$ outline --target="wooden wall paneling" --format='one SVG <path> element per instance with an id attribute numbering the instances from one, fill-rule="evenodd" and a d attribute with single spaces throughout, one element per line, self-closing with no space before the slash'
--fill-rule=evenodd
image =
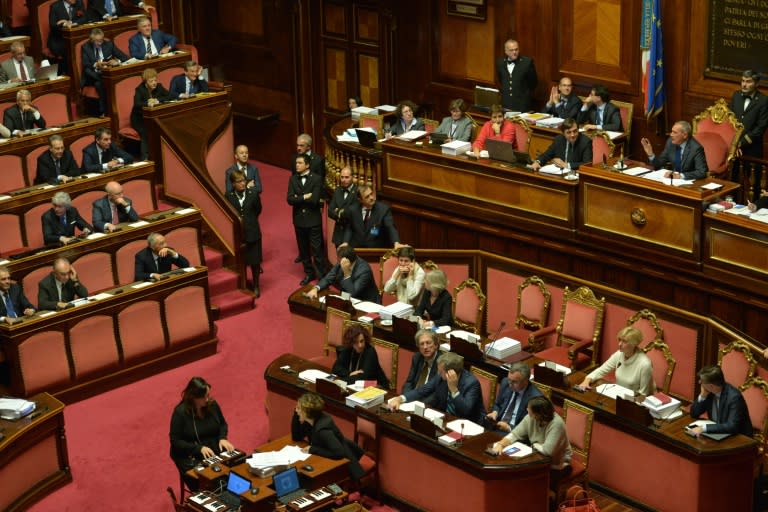
<path id="1" fill-rule="evenodd" d="M 347 101 L 348 96 L 347 93 L 348 86 L 347 81 L 347 53 L 344 48 L 334 48 L 327 44 L 324 54 L 325 72 L 325 103 L 327 108 L 342 111 L 346 110 L 348 106 Z"/>
<path id="2" fill-rule="evenodd" d="M 356 90 L 365 105 L 375 106 L 383 104 L 392 104 L 394 99 L 383 97 L 382 92 L 382 79 L 381 60 L 379 56 L 360 52 L 357 55 L 357 67 L 356 71 L 359 78 L 357 88 L 351 83 L 352 91 Z"/>

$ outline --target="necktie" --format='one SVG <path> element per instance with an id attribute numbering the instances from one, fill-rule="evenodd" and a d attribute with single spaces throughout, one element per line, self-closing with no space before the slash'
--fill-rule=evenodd
<path id="1" fill-rule="evenodd" d="M 346 200 L 348 196 L 349 192 L 349 189 L 344 189 L 343 196 L 344 200 Z"/>
<path id="2" fill-rule="evenodd" d="M 508 423 L 512 427 L 511 421 L 516 408 L 516 403 L 518 394 L 517 392 L 513 392 L 511 397 L 502 415 L 501 421 Z"/>
<path id="3" fill-rule="evenodd" d="M 104 151 L 100 149 L 98 150 L 99 158 L 99 163 L 102 164 L 103 164 L 103 159 Z"/>
<path id="4" fill-rule="evenodd" d="M 4 301 L 6 309 L 6 317 L 16 318 L 17 314 L 14 309 L 12 301 L 8 292 L 4 292 Z"/>
<path id="5" fill-rule="evenodd" d="M 682 154 L 682 145 L 676 145 L 675 147 L 674 166 L 674 170 L 678 172 L 682 171 L 681 170 Z"/>
<path id="6" fill-rule="evenodd" d="M 307 179 L 305 175 L 301 176 L 301 181 L 302 187 L 306 185 L 306 179 Z"/>
<path id="7" fill-rule="evenodd" d="M 112 224 L 115 225 L 119 223 L 119 217 L 117 208 L 116 204 L 112 204 Z"/>
<path id="8" fill-rule="evenodd" d="M 96 51 L 97 53 L 97 59 L 100 61 L 104 60 L 103 59 L 103 55 L 101 47 L 97 47 Z"/>
<path id="9" fill-rule="evenodd" d="M 719 400 L 718 396 L 714 395 L 713 398 L 712 416 L 711 420 L 715 422 L 719 422 Z"/>
<path id="10" fill-rule="evenodd" d="M 752 99 L 751 96 L 745 96 L 744 99 L 743 111 L 746 111 L 748 108 L 750 104 Z"/>
<path id="11" fill-rule="evenodd" d="M 447 402 L 446 412 L 452 416 L 456 416 L 456 411 L 452 394 L 451 393 L 449 389 L 448 393 Z"/>
<path id="12" fill-rule="evenodd" d="M 451 127 L 450 136 L 450 138 L 454 139 L 453 138 L 457 127 L 456 123 L 453 123 Z"/>
<path id="13" fill-rule="evenodd" d="M 151 55 L 152 53 L 151 45 L 151 41 L 150 37 L 147 37 L 146 40 L 146 53 Z"/>
<path id="14" fill-rule="evenodd" d="M 67 221 L 66 218 L 66 214 L 60 217 L 60 221 L 63 228 L 64 228 L 66 234 Z"/>
<path id="15" fill-rule="evenodd" d="M 187 88 L 186 92 L 188 95 L 191 94 L 192 90 L 192 84 L 191 80 L 187 79 Z"/>
<path id="16" fill-rule="evenodd" d="M 58 300 L 59 302 L 63 302 L 62 291 L 63 293 L 63 286 L 61 282 L 57 280 L 56 283 L 58 296 Z"/>
<path id="17" fill-rule="evenodd" d="M 428 376 L 430 367 L 429 363 L 425 360 L 424 362 L 418 378 L 416 384 L 415 388 L 419 388 L 425 384 Z"/>
<path id="18" fill-rule="evenodd" d="M 27 81 L 28 79 L 24 63 L 23 62 L 23 61 L 19 63 L 20 73 L 20 77 L 22 81 Z"/>
<path id="19" fill-rule="evenodd" d="M 72 20 L 72 5 L 70 4 L 66 4 L 67 14 L 70 21 Z"/>
<path id="20" fill-rule="evenodd" d="M 596 111 L 596 120 L 595 124 L 599 126 L 602 126 L 602 111 L 599 107 Z"/>
<path id="21" fill-rule="evenodd" d="M 363 220 L 364 226 L 367 230 L 370 217 L 370 209 L 364 209 L 364 215 Z"/>
<path id="22" fill-rule="evenodd" d="M 55 161 L 56 173 L 57 177 L 61 175 L 61 172 L 60 159 L 56 158 Z"/>
<path id="23" fill-rule="evenodd" d="M 570 142 L 567 142 L 566 146 L 565 155 L 564 161 L 568 164 L 569 160 L 571 144 Z"/>

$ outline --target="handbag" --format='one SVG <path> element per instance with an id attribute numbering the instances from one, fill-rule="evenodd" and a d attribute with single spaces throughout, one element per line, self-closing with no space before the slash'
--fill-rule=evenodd
<path id="1" fill-rule="evenodd" d="M 580 489 L 571 495 L 570 488 L 569 491 L 569 498 L 562 502 L 560 504 L 557 510 L 560 512 L 601 512 L 594 499 L 589 497 L 588 493 L 582 488 L 578 488 Z"/>

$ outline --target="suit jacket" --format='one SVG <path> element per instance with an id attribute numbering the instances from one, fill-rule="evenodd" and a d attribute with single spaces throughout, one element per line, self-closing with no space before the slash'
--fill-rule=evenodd
<path id="1" fill-rule="evenodd" d="M 518 399 L 517 409 L 517 413 L 514 424 L 510 425 L 513 428 L 518 425 L 527 414 L 527 403 L 531 398 L 543 395 L 537 386 L 529 382 L 522 394 Z M 508 378 L 503 378 L 500 388 L 493 405 L 492 410 L 497 412 L 497 422 L 502 420 L 502 416 L 512 396 L 512 389 Z"/>
<path id="2" fill-rule="evenodd" d="M 481 387 L 476 377 L 467 370 L 462 370 L 459 376 L 458 386 L 459 394 L 452 399 L 457 417 L 467 419 L 481 425 L 483 424 L 484 412 L 482 393 Z M 449 390 L 446 382 L 442 377 L 431 381 L 420 388 L 404 393 L 406 401 L 420 400 L 434 394 L 433 405 L 436 409 L 447 412 Z"/>
<path id="3" fill-rule="evenodd" d="M 56 280 L 52 272 L 39 282 L 38 287 L 38 309 L 56 311 L 59 300 Z M 88 296 L 88 292 L 85 286 L 80 282 L 74 284 L 72 280 L 68 280 L 62 287 L 62 298 L 61 302 L 69 302 L 73 300 L 77 297 L 84 298 Z"/>
<path id="4" fill-rule="evenodd" d="M 92 218 L 95 229 L 100 232 L 105 232 L 105 224 L 112 223 L 112 205 L 107 196 L 93 202 L 92 207 Z M 128 198 L 123 198 L 128 202 L 131 207 L 127 212 L 127 208 L 117 204 L 117 213 L 119 223 L 132 222 L 138 221 L 139 217 L 137 212 L 132 206 L 132 201 Z"/>
<path id="5" fill-rule="evenodd" d="M 135 89 L 133 106 L 130 117 L 131 126 L 144 138 L 145 134 L 143 114 L 143 107 L 147 106 L 150 98 L 158 99 L 161 103 L 168 101 L 170 97 L 169 93 L 162 84 L 158 83 L 155 89 L 151 91 L 147 88 L 146 84 L 142 81 Z"/>
<path id="6" fill-rule="evenodd" d="M 744 155 L 762 158 L 763 154 L 763 139 L 766 129 L 768 129 L 768 97 L 756 90 L 745 112 L 744 107 L 745 100 L 740 91 L 735 91 L 731 100 L 730 107 L 738 119 L 745 125 L 739 143 L 742 151 Z"/>
<path id="7" fill-rule="evenodd" d="M 147 247 L 135 254 L 135 281 L 149 280 L 152 273 L 158 273 L 162 274 L 171 271 L 173 264 L 180 268 L 185 268 L 190 266 L 188 260 L 179 253 L 176 259 L 168 256 L 158 258 L 156 266 L 151 248 Z"/>
<path id="8" fill-rule="evenodd" d="M 295 227 L 304 228 L 322 226 L 322 208 L 320 200 L 323 196 L 323 185 L 321 176 L 309 172 L 306 177 L 306 182 L 302 186 L 301 178 L 298 174 L 294 174 L 290 177 L 288 188 L 287 201 L 293 208 L 293 223 Z M 306 200 L 302 196 L 307 193 L 312 193 L 311 197 Z"/>
<path id="9" fill-rule="evenodd" d="M 706 177 L 708 173 L 708 167 L 703 147 L 693 137 L 689 137 L 682 155 L 681 168 L 684 179 L 701 179 Z M 669 138 L 662 153 L 654 158 L 652 163 L 656 169 L 662 168 L 669 163 L 673 168 L 675 157 L 675 146 Z"/>
<path id="10" fill-rule="evenodd" d="M 332 237 L 332 243 L 336 246 L 343 244 L 344 232 L 349 220 L 349 208 L 353 205 L 358 203 L 357 195 L 358 193 L 357 185 L 353 183 L 348 190 L 346 200 L 344 196 L 345 189 L 340 186 L 335 189 L 330 202 L 328 212 L 328 216 L 335 221 L 334 229 Z"/>
<path id="11" fill-rule="evenodd" d="M 250 189 L 260 194 L 263 190 L 259 171 L 257 167 L 249 163 L 246 166 L 246 178 L 247 182 L 254 181 L 254 186 Z M 230 180 L 230 176 L 232 172 L 238 169 L 239 165 L 236 163 L 225 170 L 225 192 L 227 193 L 232 192 L 233 189 Z"/>
<path id="12" fill-rule="evenodd" d="M 88 3 L 87 16 L 90 21 L 102 21 L 106 13 L 106 0 L 89 0 Z M 125 13 L 122 8 L 120 0 L 113 0 L 114 10 L 115 8 L 114 15 L 121 16 Z M 137 0 L 132 0 L 135 5 L 138 5 L 139 1 Z"/>
<path id="13" fill-rule="evenodd" d="M 752 437 L 753 430 L 746 402 L 740 391 L 732 385 L 725 383 L 720 395 L 718 407 L 718 423 L 705 426 L 707 433 L 720 433 L 741 434 Z M 691 417 L 697 418 L 706 412 L 711 420 L 714 403 L 714 395 L 710 393 L 705 400 L 701 401 L 697 398 L 691 406 Z"/>
<path id="14" fill-rule="evenodd" d="M 309 156 L 310 156 L 310 172 L 319 176 L 322 178 L 324 182 L 326 172 L 325 171 L 325 161 L 324 157 L 312 151 Z M 299 153 L 293 153 L 291 163 L 289 167 L 294 175 L 296 174 L 296 170 L 295 163 Z"/>
<path id="15" fill-rule="evenodd" d="M 391 126 L 391 131 L 392 135 L 397 136 L 401 135 L 407 131 L 416 130 L 425 130 L 425 126 L 423 120 L 418 118 L 414 117 L 408 130 L 405 129 L 402 119 L 398 118 L 396 122 Z"/>
<path id="16" fill-rule="evenodd" d="M 464 114 L 456 123 L 457 124 L 452 140 L 458 140 L 467 142 L 471 142 L 471 134 L 473 126 L 472 120 Z M 451 116 L 443 118 L 443 119 L 438 127 L 435 131 L 435 133 L 443 133 L 450 136 L 453 120 Z"/>
<path id="17" fill-rule="evenodd" d="M 79 25 L 87 22 L 86 11 L 82 0 L 76 0 L 72 8 L 72 16 L 70 17 L 65 0 L 57 0 L 50 6 L 49 15 L 49 24 L 50 30 L 47 42 L 48 47 L 54 55 L 60 56 L 64 56 L 66 49 L 62 33 L 62 27 L 56 23 L 62 20 L 68 20 Z"/>
<path id="18" fill-rule="evenodd" d="M 259 216 L 262 210 L 262 205 L 259 193 L 255 191 L 255 187 L 250 189 L 246 188 L 245 193 L 245 198 L 241 206 L 239 201 L 234 191 L 226 193 L 226 197 L 233 206 L 241 215 L 244 238 L 244 242 L 251 243 L 256 242 L 262 238 L 259 221 Z"/>
<path id="19" fill-rule="evenodd" d="M 413 354 L 409 373 L 403 385 L 402 394 L 404 394 L 412 390 L 417 389 L 416 385 L 425 362 L 423 355 L 419 351 Z M 432 360 L 427 380 L 424 384 L 425 385 L 435 379 L 440 379 L 439 373 L 437 367 L 437 359 L 441 353 L 438 349 Z M 434 397 L 426 397 L 424 401 L 431 406 Z"/>
<path id="20" fill-rule="evenodd" d="M 357 258 L 353 266 L 351 275 L 349 279 L 343 279 L 343 274 L 340 264 L 336 263 L 332 268 L 316 285 L 321 290 L 327 288 L 333 284 L 337 285 L 341 290 L 349 293 L 351 297 L 365 301 L 380 303 L 380 298 L 379 291 L 375 282 L 370 265 L 363 259 Z"/>
<path id="21" fill-rule="evenodd" d="M 592 142 L 590 138 L 582 133 L 580 133 L 569 152 L 568 159 L 572 169 L 578 169 L 580 165 L 591 164 L 593 159 Z M 556 136 L 552 144 L 539 156 L 538 160 L 544 164 L 555 158 L 565 159 L 565 155 L 567 140 L 564 135 L 561 134 Z"/>
<path id="22" fill-rule="evenodd" d="M 59 183 L 56 166 L 52 155 L 50 151 L 45 151 L 37 157 L 37 173 L 33 183 L 38 184 L 46 183 L 55 185 Z M 60 174 L 70 177 L 78 177 L 81 173 L 70 149 L 65 149 L 60 161 Z"/>
<path id="23" fill-rule="evenodd" d="M 89 173 L 96 172 L 105 172 L 104 164 L 105 164 L 115 158 L 121 158 L 125 164 L 129 164 L 133 162 L 133 157 L 118 146 L 113 142 L 105 152 L 102 158 L 104 163 L 100 163 L 99 156 L 99 152 L 96 143 L 94 142 L 83 148 L 83 166 L 82 170 Z"/>
<path id="24" fill-rule="evenodd" d="M 141 33 L 138 32 L 129 38 L 129 53 L 131 57 L 141 60 L 144 60 L 146 56 L 146 41 L 144 37 Z M 158 52 L 164 47 L 168 46 L 172 52 L 176 46 L 177 40 L 175 36 L 168 34 L 154 28 L 151 33 L 150 37 Z"/>
<path id="25" fill-rule="evenodd" d="M 96 71 L 94 67 L 95 63 L 99 61 L 95 46 L 89 41 L 81 46 L 81 59 L 82 65 L 81 82 L 80 86 L 92 85 L 98 80 L 100 80 L 101 71 Z M 122 62 L 129 59 L 111 40 L 104 39 L 101 47 L 102 55 L 104 59 L 116 58 Z"/>
<path id="26" fill-rule="evenodd" d="M 25 309 L 35 309 L 23 292 L 22 286 L 16 283 L 12 283 L 7 293 L 10 297 L 16 317 L 22 317 Z M 4 317 L 8 316 L 6 305 L 4 300 L 0 297 L 0 317 Z"/>
<path id="27" fill-rule="evenodd" d="M 349 207 L 349 220 L 344 233 L 344 242 L 349 243 L 353 248 L 388 247 L 400 241 L 399 234 L 394 224 L 390 208 L 387 204 L 377 201 L 371 210 L 368 222 L 368 229 L 364 226 L 363 217 L 363 208 L 359 202 Z"/>
<path id="28" fill-rule="evenodd" d="M 291 434 L 294 441 L 304 440 L 310 442 L 309 453 L 332 459 L 340 459 L 345 458 L 349 461 L 348 465 L 351 477 L 356 480 L 360 479 L 365 473 L 358 461 L 362 456 L 364 452 L 359 446 L 352 441 L 344 437 L 329 414 L 322 412 L 315 421 L 313 425 L 299 421 L 298 415 L 294 412 L 291 424 Z"/>
<path id="29" fill-rule="evenodd" d="M 602 130 L 623 132 L 622 121 L 619 108 L 609 102 L 604 105 L 602 121 Z M 580 124 L 596 124 L 597 107 L 593 104 L 586 110 L 579 110 L 577 121 Z"/>
<path id="30" fill-rule="evenodd" d="M 47 126 L 44 118 L 41 112 L 39 119 L 35 119 L 34 114 L 29 111 L 22 113 L 18 105 L 14 105 L 4 110 L 3 123 L 12 133 L 16 130 L 28 130 L 35 127 L 43 129 Z"/>
<path id="31" fill-rule="evenodd" d="M 186 83 L 187 79 L 186 75 L 182 73 L 173 77 L 170 83 L 169 92 L 171 99 L 178 99 L 181 94 L 186 93 Z M 191 83 L 191 92 L 194 94 L 202 92 L 209 92 L 208 82 L 199 77 Z"/>
<path id="32" fill-rule="evenodd" d="M 452 296 L 448 290 L 443 290 L 438 296 L 434 303 L 430 305 L 430 298 L 431 292 L 425 289 L 423 293 L 420 301 L 415 311 L 415 315 L 421 317 L 425 312 L 429 313 L 430 320 L 438 327 L 446 325 L 453 326 L 452 305 Z"/>
<path id="33" fill-rule="evenodd" d="M 337 349 L 337 358 L 332 368 L 332 373 L 338 376 L 349 384 L 353 384 L 358 380 L 375 380 L 378 386 L 384 389 L 389 389 L 389 380 L 380 365 L 375 348 L 371 345 L 366 345 L 359 357 L 351 347 L 341 347 Z M 363 374 L 350 375 L 354 370 L 363 370 Z"/>
<path id="34" fill-rule="evenodd" d="M 62 225 L 61 218 L 57 216 L 53 208 L 46 211 L 41 218 L 44 242 L 47 245 L 59 244 L 61 236 L 71 237 L 75 236 L 75 227 L 82 231 L 86 228 L 93 232 L 93 227 L 82 218 L 76 208 L 70 206 L 66 208 L 65 216 L 66 220 L 66 226 Z"/>
<path id="35" fill-rule="evenodd" d="M 511 76 L 510 76 L 507 65 L 507 58 L 503 57 L 497 60 L 496 67 L 497 78 L 500 85 L 500 91 L 502 95 L 502 106 L 513 111 L 528 112 L 532 108 L 531 96 L 537 85 L 538 81 L 534 61 L 529 57 L 520 55 L 518 58 Z"/>
<path id="36" fill-rule="evenodd" d="M 12 58 L 8 58 L 0 63 L 0 81 L 7 81 L 14 78 L 20 78 L 17 72 L 17 68 Z M 25 56 L 24 61 L 26 67 L 30 74 L 26 79 L 31 79 L 35 77 L 37 68 L 34 61 L 33 57 L 29 56 Z"/>
<path id="37" fill-rule="evenodd" d="M 581 108 L 582 102 L 576 94 L 572 94 L 567 96 L 561 94 L 561 102 L 551 105 L 545 105 L 545 112 L 557 117 L 564 119 L 572 118 L 575 120 L 577 119 Z"/>

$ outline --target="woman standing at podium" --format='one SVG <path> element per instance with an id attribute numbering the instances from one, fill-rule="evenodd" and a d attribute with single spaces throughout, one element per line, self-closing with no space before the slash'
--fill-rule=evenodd
<path id="1" fill-rule="evenodd" d="M 217 452 L 234 450 L 234 446 L 227 440 L 228 430 L 228 425 L 217 402 L 212 399 L 210 395 L 211 386 L 201 377 L 193 377 L 182 392 L 182 398 L 180 402 L 174 409 L 171 420 L 170 429 L 171 457 L 182 475 L 187 486 L 192 490 L 196 490 L 198 485 L 197 479 L 189 478 L 185 474 L 188 470 L 200 464 L 203 459 L 213 456 Z"/>

